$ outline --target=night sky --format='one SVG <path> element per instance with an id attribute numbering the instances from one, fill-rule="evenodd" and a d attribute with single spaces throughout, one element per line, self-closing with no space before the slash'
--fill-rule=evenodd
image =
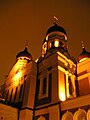
<path id="1" fill-rule="evenodd" d="M 89 49 L 90 43 L 90 0 L 0 0 L 0 57 L 0 85 L 2 84 L 5 78 L 5 77 L 9 72 L 13 66 L 16 60 L 16 56 L 20 51 L 24 50 L 26 43 L 27 39 L 29 42 L 29 48 L 28 48 L 32 55 L 34 60 L 40 56 L 41 54 L 41 46 L 45 36 L 47 29 L 51 26 L 52 26 L 54 21 L 53 16 L 55 16 L 59 19 L 58 24 L 59 25 L 65 28 L 66 31 L 68 36 L 68 41 L 69 51 L 73 57 L 74 55 L 75 59 L 81 52 L 82 51 L 81 46 L 81 41 L 83 41 L 85 45 L 87 51 L 90 51 L 90 47 Z"/>

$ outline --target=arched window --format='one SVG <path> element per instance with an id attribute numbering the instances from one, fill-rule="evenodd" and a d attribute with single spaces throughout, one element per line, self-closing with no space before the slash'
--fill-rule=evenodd
<path id="1" fill-rule="evenodd" d="M 10 103 L 12 101 L 13 89 L 11 90 L 10 99 Z"/>
<path id="2" fill-rule="evenodd" d="M 51 47 L 54 47 L 54 41 L 51 42 Z"/>
<path id="3" fill-rule="evenodd" d="M 55 47 L 59 47 L 59 40 L 57 39 L 55 39 L 55 44 L 54 42 L 55 46 Z"/>
<path id="4" fill-rule="evenodd" d="M 61 43 L 60 41 L 60 47 L 64 46 L 63 45 L 62 41 Z"/>
<path id="5" fill-rule="evenodd" d="M 20 87 L 19 99 L 21 99 L 22 95 L 23 85 L 23 83 Z"/>
<path id="6" fill-rule="evenodd" d="M 16 87 L 14 98 L 14 102 L 16 99 L 18 87 Z"/>
<path id="7" fill-rule="evenodd" d="M 86 112 L 82 109 L 79 109 L 79 110 L 75 112 L 73 119 L 74 120 L 87 120 L 86 116 Z"/>
<path id="8" fill-rule="evenodd" d="M 6 101 L 7 99 L 8 101 L 9 91 L 8 89 L 6 96 Z"/>
<path id="9" fill-rule="evenodd" d="M 68 85 L 69 89 L 68 87 L 69 91 L 69 94 L 72 95 L 73 95 L 74 90 L 73 86 L 70 75 L 68 78 Z"/>
<path id="10" fill-rule="evenodd" d="M 64 114 L 63 115 L 61 120 L 73 120 L 73 114 L 70 112 L 68 111 Z"/>

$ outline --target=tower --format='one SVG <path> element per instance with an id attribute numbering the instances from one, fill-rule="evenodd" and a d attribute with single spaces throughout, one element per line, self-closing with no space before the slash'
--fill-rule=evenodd
<path id="1" fill-rule="evenodd" d="M 78 63 L 77 67 L 78 77 L 79 93 L 82 97 L 82 95 L 90 94 L 90 67 L 89 69 L 90 63 L 90 52 L 86 51 L 83 41 L 82 43 L 82 52 L 81 53 L 78 57 Z"/>
<path id="2" fill-rule="evenodd" d="M 62 101 L 66 101 L 64 100 L 74 98 L 77 96 L 76 91 L 76 62 L 74 58 L 70 56 L 69 52 L 68 51 L 68 43 L 67 36 L 66 32 L 63 27 L 59 26 L 55 23 L 54 25 L 47 30 L 45 38 L 42 45 L 42 57 L 40 57 L 37 63 L 37 81 L 36 96 L 35 107 L 36 111 L 35 112 L 35 120 L 37 120 L 40 116 L 40 118 L 43 117 L 48 120 L 48 119 L 55 120 L 55 119 L 59 120 L 60 118 L 60 102 Z"/>
<path id="3" fill-rule="evenodd" d="M 20 111 L 18 114 L 20 120 L 26 120 L 26 119 L 28 120 L 29 118 L 32 119 L 33 117 L 34 100 L 36 85 L 37 69 L 37 64 L 33 61 L 32 56 L 28 51 L 27 45 L 24 50 L 20 52 L 16 55 L 16 62 L 6 78 L 5 82 L 2 89 L 2 94 L 5 100 L 5 104 L 6 102 L 7 104 L 12 106 L 16 108 Z M 31 110 L 29 110 L 29 114 L 28 116 L 28 112 L 27 108 Z"/>

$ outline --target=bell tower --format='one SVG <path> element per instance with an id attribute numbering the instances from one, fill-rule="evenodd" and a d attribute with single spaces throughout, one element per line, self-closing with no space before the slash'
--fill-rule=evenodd
<path id="1" fill-rule="evenodd" d="M 45 39 L 44 39 L 42 47 L 42 56 L 44 56 L 46 52 L 53 48 L 57 48 L 55 49 L 60 48 L 59 51 L 61 48 L 61 51 L 66 51 L 68 46 L 67 45 L 67 37 L 66 32 L 63 28 L 59 26 L 55 23 L 54 22 L 54 26 L 51 27 L 47 30 Z"/>

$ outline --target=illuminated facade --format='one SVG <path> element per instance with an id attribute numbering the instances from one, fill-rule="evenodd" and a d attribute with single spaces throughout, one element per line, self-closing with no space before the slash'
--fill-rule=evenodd
<path id="1" fill-rule="evenodd" d="M 0 119 L 7 120 L 90 120 L 90 68 L 87 66 L 90 66 L 90 53 L 86 51 L 84 46 L 81 48 L 83 48 L 83 52 L 79 55 L 78 60 L 78 62 L 69 54 L 68 49 L 68 40 L 66 32 L 64 29 L 56 24 L 55 24 L 47 30 L 45 38 L 42 45 L 42 55 L 38 58 L 37 62 L 34 61 L 31 54 L 28 52 L 28 48 L 26 46 L 24 51 L 19 52 L 16 57 L 16 62 L 6 78 L 4 85 L 1 86 L 0 110 Z"/>

